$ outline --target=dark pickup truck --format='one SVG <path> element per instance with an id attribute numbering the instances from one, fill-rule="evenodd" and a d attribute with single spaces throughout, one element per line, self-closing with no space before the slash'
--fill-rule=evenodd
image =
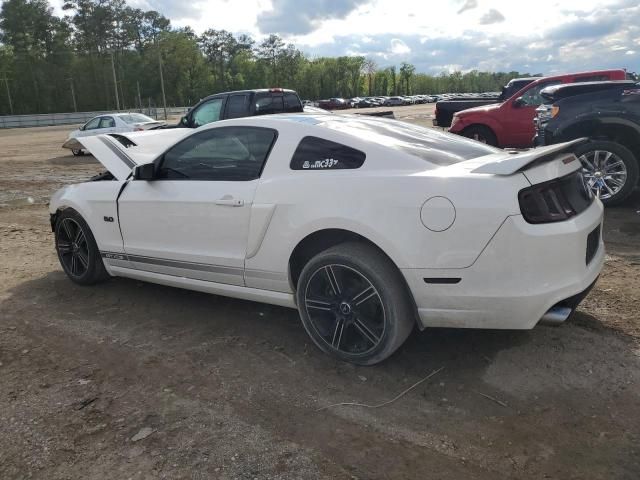
<path id="1" fill-rule="evenodd" d="M 173 125 L 166 128 L 196 128 L 219 120 L 278 113 L 303 112 L 303 106 L 298 94 L 292 90 L 277 88 L 260 89 L 237 91 L 214 94 L 203 99 L 190 109 L 177 125 Z"/>
<path id="2" fill-rule="evenodd" d="M 465 109 L 503 102 L 525 86 L 541 77 L 531 77 L 529 78 L 520 78 L 512 79 L 507 85 L 502 87 L 502 93 L 497 97 L 492 97 L 464 98 L 439 101 L 436 103 L 435 116 L 433 122 L 433 126 L 448 127 L 451 125 L 452 119 L 454 114 Z"/>
<path id="3" fill-rule="evenodd" d="M 589 141 L 577 147 L 575 153 L 583 164 L 584 177 L 589 186 L 606 206 L 618 204 L 625 200 L 638 184 L 639 176 L 640 144 L 640 86 L 635 81 L 615 81 L 578 83 L 550 86 L 544 89 L 539 94 L 546 102 L 536 109 L 534 146 L 549 145 L 588 136 Z"/>

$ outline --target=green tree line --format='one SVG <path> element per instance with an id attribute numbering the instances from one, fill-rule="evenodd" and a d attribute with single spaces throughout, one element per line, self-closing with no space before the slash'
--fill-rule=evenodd
<path id="1" fill-rule="evenodd" d="M 63 17 L 56 16 L 47 0 L 5 0 L 0 10 L 0 114 L 44 113 L 137 108 L 162 105 L 161 70 L 167 105 L 190 106 L 204 96 L 218 92 L 248 88 L 281 87 L 296 89 L 302 98 L 312 99 L 395 94 L 496 91 L 510 79 L 519 76 L 518 72 L 498 73 L 471 71 L 433 76 L 416 72 L 413 65 L 405 63 L 399 66 L 381 66 L 363 56 L 310 57 L 277 35 L 271 35 L 258 42 L 246 35 L 235 35 L 225 30 L 209 29 L 198 35 L 188 27 L 173 28 L 169 19 L 156 11 L 146 11 L 128 6 L 125 0 L 65 0 Z"/>

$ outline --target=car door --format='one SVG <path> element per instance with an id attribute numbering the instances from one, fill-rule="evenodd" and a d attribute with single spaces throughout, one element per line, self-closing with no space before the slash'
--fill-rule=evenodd
<path id="1" fill-rule="evenodd" d="M 194 109 L 190 114 L 190 126 L 195 128 L 217 121 L 221 119 L 224 105 L 224 97 L 217 98 L 214 98 L 204 102 L 196 107 Z"/>
<path id="2" fill-rule="evenodd" d="M 246 253 L 251 207 L 261 172 L 277 135 L 275 130 L 256 127 L 233 127 L 210 128 L 191 135 L 167 151 L 157 162 L 155 179 L 149 181 L 131 180 L 119 199 L 119 217 L 125 250 L 133 266 L 139 270 L 235 285 L 244 285 L 244 264 Z"/>
<path id="3" fill-rule="evenodd" d="M 540 106 L 545 100 L 540 96 L 540 91 L 546 87 L 562 83 L 562 80 L 552 80 L 550 81 L 538 83 L 532 86 L 516 99 L 512 98 L 503 108 L 508 109 L 507 125 L 505 126 L 511 133 L 507 147 L 527 147 L 531 145 L 535 131 L 533 123 L 536 108 Z"/>
<path id="4" fill-rule="evenodd" d="M 230 95 L 227 101 L 226 107 L 225 118 L 228 119 L 239 118 L 249 116 L 250 112 L 250 95 L 251 94 L 247 93 L 240 94 Z"/>
<path id="5" fill-rule="evenodd" d="M 104 116 L 100 118 L 100 123 L 96 134 L 105 134 L 114 133 L 117 131 L 116 126 L 116 122 L 113 116 Z"/>
<path id="6" fill-rule="evenodd" d="M 92 135 L 96 135 L 100 132 L 96 130 L 99 128 L 101 119 L 103 117 L 95 117 L 87 122 L 84 126 L 79 129 L 76 134 L 76 137 L 84 137 Z"/>

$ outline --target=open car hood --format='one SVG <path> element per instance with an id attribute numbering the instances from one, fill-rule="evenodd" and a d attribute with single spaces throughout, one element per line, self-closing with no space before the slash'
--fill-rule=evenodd
<path id="1" fill-rule="evenodd" d="M 171 129 L 169 130 L 156 130 L 140 132 L 113 134 L 107 134 L 77 138 L 78 142 L 96 158 L 117 180 L 126 180 L 135 166 L 152 162 L 172 146 L 191 133 L 190 129 Z"/>

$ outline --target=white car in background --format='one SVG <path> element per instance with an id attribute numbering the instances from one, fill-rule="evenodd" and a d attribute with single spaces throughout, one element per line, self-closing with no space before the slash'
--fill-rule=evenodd
<path id="1" fill-rule="evenodd" d="M 220 121 L 195 129 L 178 129 L 79 138 L 109 172 L 90 181 L 65 187 L 53 195 L 49 205 L 58 258 L 69 279 L 80 284 L 92 284 L 116 276 L 295 308 L 312 340 L 321 349 L 342 360 L 369 366 L 386 358 L 402 344 L 415 326 L 505 329 L 530 329 L 540 322 L 561 323 L 572 313 L 599 275 L 605 257 L 601 234 L 603 207 L 587 187 L 572 148 L 582 140 L 524 151 L 504 151 L 466 138 L 392 120 L 352 115 L 312 114 L 285 114 Z"/>
<path id="2" fill-rule="evenodd" d="M 139 113 L 112 113 L 94 117 L 84 125 L 78 129 L 71 132 L 62 147 L 72 150 L 73 155 L 82 155 L 86 150 L 78 140 L 82 137 L 92 136 L 101 134 L 122 133 L 147 130 L 165 125 L 165 121 L 158 121 Z"/>

